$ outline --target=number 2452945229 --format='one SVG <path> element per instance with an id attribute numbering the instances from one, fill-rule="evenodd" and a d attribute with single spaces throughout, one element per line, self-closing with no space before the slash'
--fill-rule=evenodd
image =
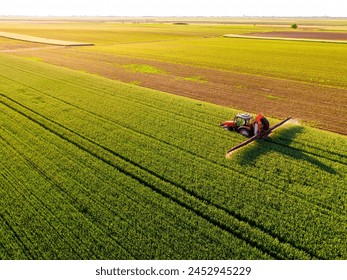
<path id="1" fill-rule="evenodd" d="M 245 276 L 250 274 L 251 272 L 251 267 L 189 267 L 188 270 L 188 275 L 237 275 L 241 275 L 239 276 L 245 275 Z"/>

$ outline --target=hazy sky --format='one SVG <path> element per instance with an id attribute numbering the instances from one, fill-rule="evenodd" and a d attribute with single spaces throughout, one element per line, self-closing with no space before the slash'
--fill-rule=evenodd
<path id="1" fill-rule="evenodd" d="M 50 15 L 61 16 L 79 15 L 98 16 L 244 16 L 316 16 L 347 17 L 347 0 L 244 0 L 67 0 L 0 0 L 0 15 L 15 15 L 46 16 Z"/>

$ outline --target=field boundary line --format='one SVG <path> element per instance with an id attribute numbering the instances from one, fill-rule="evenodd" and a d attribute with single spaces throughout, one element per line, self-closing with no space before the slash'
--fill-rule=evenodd
<path id="1" fill-rule="evenodd" d="M 222 36 L 225 38 L 235 38 L 252 39 L 271 40 L 291 41 L 307 42 L 326 43 L 346 44 L 347 44 L 347 41 L 337 40 L 316 39 L 314 39 L 296 38 L 284 37 L 274 37 L 256 36 L 248 35 L 230 34 L 226 34 Z"/>

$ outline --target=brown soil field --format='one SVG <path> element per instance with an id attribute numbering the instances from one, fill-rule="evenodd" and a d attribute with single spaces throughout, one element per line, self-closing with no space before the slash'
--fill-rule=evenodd
<path id="1" fill-rule="evenodd" d="M 67 48 L 34 50 L 13 53 L 20 56 L 39 57 L 45 62 L 56 65 L 100 75 L 112 79 L 137 84 L 141 86 L 216 104 L 234 108 L 244 111 L 257 113 L 262 111 L 265 115 L 280 118 L 284 118 L 289 116 L 319 128 L 347 135 L 344 116 L 347 110 L 347 89 L 333 88 L 289 80 L 277 79 L 269 77 L 251 75 L 219 70 L 210 69 L 150 60 L 82 51 L 77 48 Z M 160 69 L 163 73 L 146 73 L 134 72 L 124 65 L 135 64 L 148 65 Z"/>
<path id="2" fill-rule="evenodd" d="M 323 40 L 347 40 L 347 33 L 325 32 L 304 32 L 300 31 L 286 32 L 275 31 L 273 32 L 256 33 L 252 33 L 244 34 L 245 35 L 254 36 L 269 37 L 290 38 L 310 39 Z"/>

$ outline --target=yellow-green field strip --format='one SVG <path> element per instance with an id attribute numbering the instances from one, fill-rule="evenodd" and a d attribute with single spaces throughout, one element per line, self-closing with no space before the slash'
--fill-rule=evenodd
<path id="1" fill-rule="evenodd" d="M 13 33 L 5 32 L 1 32 L 0 30 L 0 37 L 3 37 L 16 40 L 32 42 L 46 44 L 52 45 L 67 46 L 92 46 L 95 44 L 91 43 L 81 42 L 76 42 L 59 40 L 44 38 L 31 36 Z"/>
<path id="2" fill-rule="evenodd" d="M 272 40 L 276 40 L 295 41 L 314 42 L 333 43 L 347 44 L 347 41 L 339 40 L 335 40 L 315 39 L 297 38 L 279 37 L 275 37 L 255 36 L 244 35 L 230 34 L 226 34 L 222 36 L 226 38 L 238 38 L 253 39 Z"/>

